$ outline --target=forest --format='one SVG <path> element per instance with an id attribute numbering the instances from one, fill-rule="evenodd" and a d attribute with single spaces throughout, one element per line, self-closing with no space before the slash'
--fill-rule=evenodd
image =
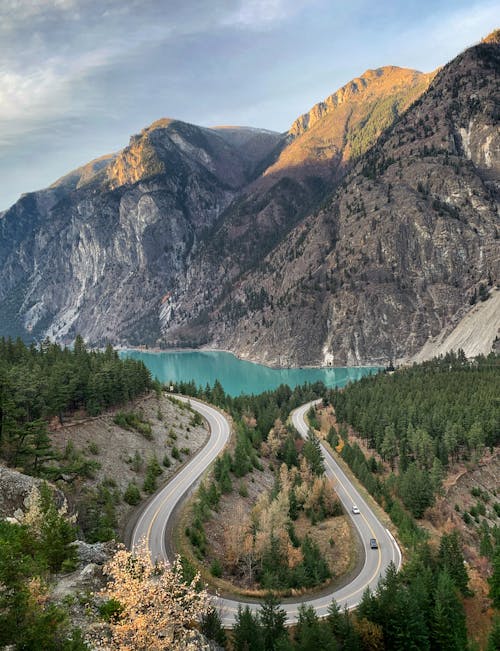
<path id="1" fill-rule="evenodd" d="M 274 513 L 284 535 L 273 535 L 272 518 L 256 519 L 255 540 L 261 540 L 260 556 L 245 556 L 245 538 L 240 546 L 242 557 L 231 559 L 238 572 L 254 571 L 266 595 L 257 614 L 240 607 L 233 632 L 223 631 L 217 611 L 204 605 L 199 613 L 201 630 L 210 638 L 235 651 L 311 650 L 366 651 L 376 650 L 473 651 L 478 647 L 467 637 L 465 605 L 472 596 L 460 538 L 456 531 L 443 534 L 439 542 L 432 541 L 418 521 L 436 495 L 447 467 L 457 459 L 475 465 L 483 452 L 499 443 L 499 355 L 468 361 L 459 353 L 419 365 L 362 379 L 341 391 L 327 391 L 321 383 L 291 389 L 285 386 L 256 396 L 227 397 L 219 383 L 201 390 L 192 383 L 177 384 L 175 390 L 220 406 L 232 416 L 235 426 L 234 446 L 216 461 L 210 480 L 203 484 L 195 501 L 192 521 L 185 533 L 200 561 L 208 562 L 205 528 L 222 495 L 243 490 L 244 482 L 265 463 L 275 469 L 274 485 L 258 507 L 259 515 Z M 319 522 L 337 512 L 337 500 L 323 481 L 318 439 L 312 431 L 304 443 L 286 422 L 291 409 L 319 397 L 335 406 L 337 426 L 330 429 L 327 438 L 392 518 L 405 549 L 405 565 L 399 574 L 391 567 L 374 592 L 366 591 L 356 613 L 343 612 L 332 602 L 328 617 L 320 621 L 312 609 L 302 605 L 297 625 L 288 629 L 277 591 L 320 584 L 329 578 L 324 561 L 310 540 L 294 540 L 294 522 L 297 515 Z M 113 404 L 124 404 L 131 398 L 156 387 L 142 363 L 120 360 L 111 347 L 102 352 L 87 351 L 80 339 L 71 350 L 46 342 L 37 348 L 8 340 L 0 340 L 0 455 L 27 472 L 44 477 L 54 461 L 46 429 L 49 419 L 63 420 L 76 409 L 95 414 Z M 80 650 L 88 648 L 81 632 L 71 627 L 66 610 L 47 601 L 47 585 L 53 573 L 71 570 L 76 560 L 72 543 L 77 534 L 74 521 L 45 486 L 32 498 L 20 524 L 0 523 L 0 644 L 15 644 L 17 649 Z M 500 607 L 500 527 L 486 527 L 482 508 L 472 516 L 488 535 L 483 550 L 490 563 L 489 594 L 495 613 Z M 96 616 L 113 627 L 132 626 L 126 592 L 109 593 L 109 601 L 100 602 Z M 354 428 L 379 457 L 367 456 L 349 437 L 349 429 Z M 194 585 L 196 573 L 188 563 L 182 566 L 181 592 Z M 500 619 L 496 617 L 486 648 L 490 651 L 500 648 Z M 123 427 L 144 427 L 127 412 L 115 414 Z M 492 518 L 500 516 L 495 504 L 486 504 L 479 490 L 478 497 Z M 151 571 L 152 585 L 142 591 L 154 600 L 157 573 Z M 156 643 L 161 648 L 162 633 L 149 626 L 147 633 Z M 318 429 L 319 423 L 314 410 L 309 413 L 311 428 Z M 212 562 L 210 570 L 215 577 L 220 569 Z M 298 561 L 290 565 L 288 554 Z"/>
<path id="2" fill-rule="evenodd" d="M 153 384 L 149 371 L 142 362 L 129 359 L 122 360 L 110 345 L 103 351 L 87 351 L 82 338 L 78 335 L 72 348 L 62 347 L 47 340 L 38 346 L 27 346 L 20 340 L 0 339 L 0 456 L 7 465 L 21 469 L 28 474 L 42 476 L 48 472 L 48 466 L 57 465 L 57 456 L 51 446 L 47 428 L 50 420 L 55 417 L 63 424 L 66 413 L 73 413 L 81 408 L 89 416 L 97 415 L 108 407 L 125 403 L 152 388 Z"/>
<path id="3" fill-rule="evenodd" d="M 348 445 L 346 436 L 348 425 L 389 464 L 394 474 L 389 480 L 390 484 L 396 484 L 396 490 L 406 507 L 415 518 L 421 517 L 440 489 L 443 476 L 450 463 L 460 461 L 474 464 L 480 459 L 486 448 L 492 448 L 500 443 L 500 356 L 494 354 L 468 361 L 461 351 L 391 373 L 384 373 L 364 378 L 342 390 L 333 390 L 328 393 L 328 399 L 334 407 L 340 435 L 345 439 L 342 455 L 371 493 L 383 502 L 389 500 L 378 477 L 380 469 L 373 457 L 367 460 L 357 445 Z"/>

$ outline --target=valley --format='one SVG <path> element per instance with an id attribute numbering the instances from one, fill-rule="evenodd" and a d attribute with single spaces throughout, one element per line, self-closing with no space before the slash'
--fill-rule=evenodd
<path id="1" fill-rule="evenodd" d="M 146 112 L 151 123 L 132 135 L 127 146 L 77 167 L 44 189 L 26 193 L 0 214 L 0 650 L 10 651 L 376 651 L 494 651 L 500 647 L 500 129 L 500 33 L 498 29 L 430 73 L 389 64 L 365 70 L 294 119 L 286 132 L 243 126 L 206 126 L 217 112 L 202 113 L 204 76 L 197 76 L 201 91 L 186 116 L 205 115 L 203 126 Z M 179 40 L 194 51 L 199 29 L 169 33 L 172 49 Z M 258 18 L 247 8 L 231 19 L 233 37 Z M 173 71 L 182 78 L 182 61 L 164 57 L 161 82 Z M 275 9 L 260 10 L 270 38 Z M 107 49 L 85 66 L 74 74 L 84 78 Z M 38 39 L 39 2 L 33 10 L 33 32 Z M 285 51 L 262 71 L 262 85 Z M 145 39 L 154 50 L 160 23 Z M 254 24 L 249 57 L 260 35 Z M 153 108 L 161 83 L 147 98 Z M 125 2 L 113 19 L 128 15 Z M 216 25 L 217 42 L 228 25 Z M 298 74 L 276 85 L 297 83 Z M 126 101 L 110 112 L 127 111 Z"/>

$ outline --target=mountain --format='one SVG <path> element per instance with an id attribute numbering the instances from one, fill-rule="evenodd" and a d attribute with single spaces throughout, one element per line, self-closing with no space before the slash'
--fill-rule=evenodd
<path id="1" fill-rule="evenodd" d="M 175 308 L 162 323 L 166 341 L 183 343 L 207 341 L 207 325 L 217 302 L 224 299 L 232 284 L 239 283 L 244 273 L 263 264 L 265 257 L 299 223 L 334 190 L 357 158 L 376 141 L 384 129 L 394 121 L 427 87 L 434 75 L 395 67 L 386 67 L 364 73 L 296 120 L 286 135 L 263 162 L 261 174 L 250 183 L 220 216 L 192 259 L 188 276 L 175 287 L 172 300 Z M 230 314 L 234 311 L 231 303 L 226 303 L 222 309 Z M 249 288 L 250 306 L 255 301 Z M 240 311 L 239 299 L 235 310 Z"/>
<path id="2" fill-rule="evenodd" d="M 300 364 L 334 364 L 385 363 L 414 355 L 426 344 L 457 327 L 479 297 L 497 302 L 494 285 L 499 273 L 500 254 L 498 224 L 498 205 L 500 185 L 500 133 L 498 127 L 500 48 L 496 39 L 490 39 L 462 53 L 439 72 L 426 92 L 380 136 L 375 145 L 361 157 L 335 193 L 316 211 L 310 212 L 263 260 L 224 295 L 213 310 L 213 339 L 218 346 L 236 351 L 239 355 L 271 363 Z M 488 332 L 482 331 L 484 353 L 488 351 L 498 333 L 500 314 L 497 309 L 491 316 Z"/>
<path id="3" fill-rule="evenodd" d="M 90 343 L 211 345 L 230 349 L 245 357 L 276 364 L 378 363 L 419 353 L 425 344 L 455 328 L 479 296 L 484 299 L 498 275 L 497 209 L 499 188 L 498 121 L 498 42 L 494 37 L 466 51 L 434 75 L 393 67 L 368 71 L 298 118 L 286 134 L 242 127 L 205 128 L 170 119 L 159 120 L 132 138 L 125 150 L 92 162 L 57 181 L 48 189 L 25 195 L 0 217 L 0 333 L 71 341 L 79 331 Z"/>
<path id="4" fill-rule="evenodd" d="M 177 276 L 185 274 L 189 255 L 201 232 L 208 228 L 251 178 L 260 153 L 264 156 L 281 138 L 280 134 L 265 131 L 250 156 L 244 145 L 248 138 L 237 139 L 238 128 L 233 128 L 233 138 L 220 136 L 219 131 L 199 127 L 176 120 L 162 119 L 131 138 L 129 146 L 117 154 L 94 161 L 59 180 L 48 189 L 24 195 L 13 207 L 3 213 L 0 220 L 0 332 L 4 334 L 41 337 L 46 335 L 69 342 L 78 331 L 95 344 L 107 340 L 139 343 L 159 336 L 158 312 L 162 297 L 167 295 Z M 258 141 L 260 131 L 252 129 L 251 139 Z"/>

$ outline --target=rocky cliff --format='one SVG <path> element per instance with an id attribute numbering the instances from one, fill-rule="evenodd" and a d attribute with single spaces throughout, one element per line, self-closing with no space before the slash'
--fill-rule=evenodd
<path id="1" fill-rule="evenodd" d="M 498 278 L 500 259 L 498 209 L 500 182 L 500 133 L 498 127 L 500 49 L 496 40 L 489 40 L 463 53 L 440 71 L 429 88 L 379 139 L 374 147 L 356 164 L 335 194 L 318 211 L 306 216 L 260 265 L 245 276 L 217 306 L 217 327 L 213 329 L 213 338 L 221 346 L 236 350 L 239 354 L 271 363 L 315 363 L 332 364 L 382 363 L 416 354 L 428 341 L 452 329 L 480 298 L 486 300 Z M 500 325 L 497 311 L 495 325 L 488 331 L 491 338 Z M 490 349 L 493 341 L 487 341 L 484 348 Z"/>
<path id="2" fill-rule="evenodd" d="M 258 156 L 248 157 L 241 142 L 232 143 L 215 131 L 173 120 L 160 120 L 132 138 L 128 147 L 119 153 L 94 162 L 62 178 L 49 189 L 25 195 L 0 217 L 0 333 L 5 334 L 40 337 L 46 335 L 70 342 L 78 331 L 95 344 L 105 341 L 136 343 L 155 340 L 160 334 L 159 316 L 178 277 L 185 274 L 189 257 L 201 233 L 210 227 L 239 191 L 251 178 Z M 264 156 L 282 137 L 267 131 L 261 138 L 260 150 Z"/>

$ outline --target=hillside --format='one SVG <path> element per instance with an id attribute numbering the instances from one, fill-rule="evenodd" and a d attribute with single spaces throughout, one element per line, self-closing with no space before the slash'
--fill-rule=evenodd
<path id="1" fill-rule="evenodd" d="M 341 364 L 382 363 L 416 354 L 430 340 L 460 321 L 476 301 L 486 299 L 499 275 L 498 214 L 500 171 L 498 117 L 500 48 L 496 42 L 479 44 L 460 55 L 440 71 L 427 90 L 356 164 L 339 189 L 317 212 L 311 213 L 218 303 L 213 331 L 214 342 L 245 357 L 270 363 L 301 364 Z M 490 347 L 500 324 L 497 310 L 489 327 Z"/>

